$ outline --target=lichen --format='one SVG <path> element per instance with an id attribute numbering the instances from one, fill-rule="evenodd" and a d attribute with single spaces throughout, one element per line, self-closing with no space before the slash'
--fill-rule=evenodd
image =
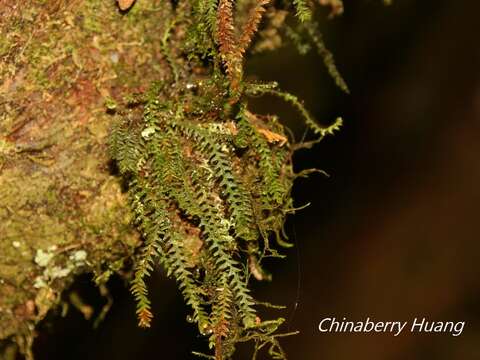
<path id="1" fill-rule="evenodd" d="M 38 249 L 36 253 L 35 258 L 34 260 L 36 264 L 42 267 L 46 267 L 54 256 L 54 252 L 52 252 L 56 249 L 56 246 L 50 249 L 53 250 L 53 251 L 48 251 L 46 252 L 41 249 Z"/>

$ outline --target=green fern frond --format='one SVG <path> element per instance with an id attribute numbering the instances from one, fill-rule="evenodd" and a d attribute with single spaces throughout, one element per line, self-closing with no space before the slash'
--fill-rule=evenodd
<path id="1" fill-rule="evenodd" d="M 231 248 L 234 243 L 234 239 L 229 234 L 229 225 L 226 219 L 222 218 L 218 212 L 213 199 L 209 199 L 209 195 L 205 190 L 198 193 L 197 200 L 200 208 L 204 215 L 200 222 L 205 234 L 205 239 L 216 266 L 216 268 L 219 272 L 219 284 L 229 284 L 233 291 L 237 307 L 242 319 L 244 325 L 248 327 L 254 324 L 256 311 L 253 308 L 254 302 L 246 285 L 246 278 L 241 266 L 232 256 L 227 249 Z"/>
<path id="2" fill-rule="evenodd" d="M 335 131 L 339 130 L 343 123 L 342 118 L 338 117 L 334 122 L 334 123 L 326 127 L 323 127 L 317 124 L 316 122 L 304 106 L 295 95 L 276 89 L 276 84 L 269 85 L 255 84 L 249 90 L 250 94 L 255 95 L 269 94 L 280 98 L 294 106 L 299 112 L 304 120 L 306 124 L 316 135 L 320 136 L 320 140 L 327 135 L 332 135 Z"/>
<path id="3" fill-rule="evenodd" d="M 109 151 L 110 155 L 116 162 L 121 174 L 135 173 L 141 160 L 142 147 L 143 143 L 135 141 L 136 139 L 133 128 L 124 124 L 119 124 L 117 121 L 112 128 L 109 144 Z"/>
<path id="4" fill-rule="evenodd" d="M 313 42 L 316 46 L 317 50 L 319 54 L 322 58 L 329 74 L 334 80 L 337 86 L 346 93 L 351 93 L 346 82 L 343 78 L 336 65 L 333 55 L 330 51 L 326 46 L 321 33 L 318 29 L 318 25 L 315 21 L 304 24 L 304 25 Z"/>
<path id="5" fill-rule="evenodd" d="M 312 11 L 307 1 L 308 0 L 293 0 L 293 3 L 296 11 L 296 15 L 300 22 L 304 23 L 309 22 L 312 18 Z"/>
<path id="6" fill-rule="evenodd" d="M 153 269 L 154 262 L 162 253 L 162 243 L 167 235 L 170 228 L 170 222 L 163 202 L 153 198 L 151 192 L 141 179 L 135 178 L 130 181 L 131 195 L 131 204 L 134 215 L 134 221 L 141 232 L 145 242 L 135 266 L 131 289 L 137 304 L 137 314 L 140 327 L 150 327 L 152 316 L 145 279 L 148 277 Z"/>
<path id="7" fill-rule="evenodd" d="M 185 251 L 182 236 L 177 233 L 173 233 L 167 241 L 166 246 L 167 248 L 165 256 L 162 257 L 162 261 L 165 266 L 168 276 L 173 275 L 178 283 L 181 291 L 188 305 L 192 308 L 193 312 L 192 321 L 197 323 L 200 331 L 204 334 L 209 328 L 209 317 L 204 307 L 204 301 L 202 298 L 202 294 L 194 278 L 193 274 L 189 269 L 188 258 Z"/>

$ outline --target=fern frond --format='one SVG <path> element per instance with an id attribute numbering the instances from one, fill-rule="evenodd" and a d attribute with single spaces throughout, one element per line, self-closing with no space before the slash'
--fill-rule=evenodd
<path id="1" fill-rule="evenodd" d="M 188 137 L 195 140 L 194 147 L 202 153 L 212 168 L 213 173 L 225 195 L 231 217 L 234 223 L 234 228 L 238 236 L 248 241 L 258 239 L 258 234 L 255 230 L 254 218 L 252 208 L 250 204 L 250 196 L 244 186 L 234 174 L 231 162 L 221 147 L 211 139 L 213 135 L 209 135 L 204 129 L 194 127 L 188 124 L 176 123 L 174 126 L 178 128 Z"/>
<path id="2" fill-rule="evenodd" d="M 204 13 L 204 18 L 207 25 L 207 28 L 211 34 L 215 34 L 216 32 L 217 20 L 217 14 L 218 0 L 202 0 L 199 2 L 204 3 L 204 7 L 201 9 L 203 15 Z"/>
<path id="3" fill-rule="evenodd" d="M 271 0 L 259 0 L 257 3 L 257 0 L 250 10 L 247 20 L 242 29 L 240 38 L 238 44 L 239 52 L 243 55 L 250 45 L 254 36 L 258 29 L 258 27 L 266 10 L 265 6 L 269 4 Z"/>
<path id="4" fill-rule="evenodd" d="M 300 21 L 300 22 L 305 23 L 309 22 L 312 18 L 312 11 L 306 0 L 293 0 L 293 3 L 296 11 L 296 15 Z"/>
<path id="5" fill-rule="evenodd" d="M 299 53 L 299 54 L 304 55 L 308 53 L 311 49 L 311 47 L 310 43 L 306 41 L 302 37 L 302 36 L 301 32 L 297 29 L 295 29 L 290 26 L 286 25 L 283 30 L 284 30 L 286 36 L 291 40 L 293 44 L 296 48 Z"/>
<path id="6" fill-rule="evenodd" d="M 116 162 L 121 174 L 135 173 L 141 160 L 142 147 L 143 145 L 141 139 L 140 142 L 134 133 L 135 130 L 130 127 L 128 127 L 123 124 L 115 123 L 112 128 L 111 133 L 112 135 L 109 140 L 109 151 L 110 155 Z"/>
<path id="7" fill-rule="evenodd" d="M 216 294 L 212 306 L 212 334 L 209 339 L 209 344 L 210 348 L 215 348 L 215 358 L 218 359 L 230 358 L 233 353 L 234 349 L 228 340 L 234 336 L 235 326 L 232 326 L 233 314 L 235 302 L 233 295 L 228 283 L 221 283 L 215 290 Z M 226 281 L 226 277 L 222 277 L 222 281 Z"/>
<path id="8" fill-rule="evenodd" d="M 253 308 L 254 302 L 246 285 L 246 279 L 240 264 L 226 251 L 234 243 L 234 239 L 230 236 L 228 222 L 223 219 L 219 211 L 218 202 L 215 207 L 216 202 L 206 190 L 196 189 L 199 208 L 204 215 L 200 221 L 210 253 L 214 260 L 216 269 L 219 271 L 219 283 L 229 285 L 233 291 L 236 303 L 244 325 L 248 327 L 253 325 L 255 320 L 255 311 Z"/>
<path id="9" fill-rule="evenodd" d="M 324 41 L 321 33 L 318 29 L 318 24 L 315 22 L 311 22 L 304 25 L 307 31 L 316 47 L 319 54 L 321 56 L 329 74 L 334 80 L 337 86 L 346 93 L 351 93 L 346 82 L 343 78 L 338 69 L 335 63 L 333 55 L 327 47 Z"/>
<path id="10" fill-rule="evenodd" d="M 171 50 L 171 45 L 170 47 L 169 41 L 172 31 L 176 24 L 176 20 L 172 20 L 166 23 L 166 27 L 164 31 L 164 35 L 162 36 L 161 47 L 162 52 L 166 59 L 169 65 L 174 78 L 174 81 L 177 82 L 179 78 L 179 70 Z"/>
<path id="11" fill-rule="evenodd" d="M 194 0 L 192 7 L 192 13 L 194 16 L 188 19 L 189 23 L 189 27 L 187 31 L 187 36 L 186 43 L 188 56 L 191 57 L 198 53 L 202 59 L 215 54 L 215 50 L 214 48 L 216 41 L 215 41 L 217 22 L 217 14 L 218 0 Z"/>
<path id="12" fill-rule="evenodd" d="M 225 57 L 228 54 L 232 53 L 235 46 L 235 37 L 233 15 L 233 0 L 220 0 L 219 3 L 217 13 L 217 32 L 216 34 L 218 43 L 219 43 L 221 55 Z"/>
<path id="13" fill-rule="evenodd" d="M 237 47 L 235 36 L 235 32 L 233 16 L 233 0 L 220 0 L 217 11 L 217 16 L 216 39 L 219 45 L 220 56 L 226 68 L 227 74 L 232 84 L 232 88 L 236 88 L 241 75 L 241 55 Z"/>
<path id="14" fill-rule="evenodd" d="M 335 131 L 339 130 L 343 123 L 342 118 L 338 117 L 334 122 L 334 123 L 326 127 L 323 127 L 317 124 L 316 122 L 304 106 L 294 94 L 293 94 L 275 89 L 276 86 L 272 85 L 259 86 L 258 84 L 250 88 L 251 94 L 255 95 L 268 94 L 279 97 L 280 98 L 294 106 L 299 112 L 304 120 L 306 124 L 316 135 L 320 136 L 320 140 L 327 135 L 332 135 Z"/>
<path id="15" fill-rule="evenodd" d="M 286 190 L 281 181 L 281 177 L 280 172 L 284 162 L 282 161 L 274 161 L 276 157 L 271 150 L 269 144 L 259 132 L 252 124 L 250 119 L 256 117 L 243 107 L 242 107 L 237 116 L 240 137 L 246 137 L 259 156 L 259 165 L 263 179 L 263 195 L 267 196 L 268 200 L 267 202 L 270 203 L 283 204 L 283 197 L 286 193 Z M 274 153 L 282 153 L 283 150 L 276 149 L 278 150 Z"/>
<path id="16" fill-rule="evenodd" d="M 200 331 L 204 334 L 209 328 L 209 317 L 203 305 L 202 293 L 199 290 L 199 288 L 194 279 L 193 273 L 189 269 L 188 258 L 185 251 L 181 235 L 175 232 L 169 238 L 166 245 L 167 249 L 166 256 L 162 257 L 162 261 L 165 265 L 168 276 L 173 275 L 178 283 L 181 291 L 188 305 L 192 308 L 193 312 L 192 321 L 197 323 Z"/>
<path id="17" fill-rule="evenodd" d="M 132 280 L 131 291 L 135 298 L 137 305 L 137 313 L 140 327 L 149 327 L 152 317 L 148 292 L 145 282 L 145 278 L 149 276 L 152 270 L 155 259 L 162 253 L 161 245 L 170 228 L 170 222 L 163 203 L 153 198 L 154 194 L 149 193 L 148 188 L 142 183 L 141 179 L 133 179 L 130 184 L 131 201 L 136 223 L 141 232 L 145 242 L 142 248 L 139 260 L 137 261 L 134 272 L 134 279 Z"/>

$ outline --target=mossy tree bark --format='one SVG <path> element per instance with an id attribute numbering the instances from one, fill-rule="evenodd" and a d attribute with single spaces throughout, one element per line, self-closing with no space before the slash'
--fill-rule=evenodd
<path id="1" fill-rule="evenodd" d="M 0 340 L 16 337 L 19 344 L 32 338 L 35 325 L 60 301 L 60 296 L 78 273 L 89 272 L 106 275 L 122 267 L 122 261 L 132 255 L 138 240 L 129 225 L 130 219 L 118 181 L 110 174 L 106 149 L 106 139 L 111 118 L 106 111 L 105 102 L 107 98 L 120 99 L 125 93 L 144 90 L 151 81 L 162 79 L 169 69 L 160 49 L 164 24 L 172 18 L 173 13 L 168 1 L 140 1 L 127 13 L 120 11 L 115 1 L 91 0 L 73 0 L 25 1 L 7 0 L 0 3 L 0 292 Z M 171 51 L 175 52 L 175 33 L 170 40 Z"/>

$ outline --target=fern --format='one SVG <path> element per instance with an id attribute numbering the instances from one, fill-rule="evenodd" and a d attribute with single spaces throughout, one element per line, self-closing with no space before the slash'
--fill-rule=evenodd
<path id="1" fill-rule="evenodd" d="M 249 286 L 250 279 L 267 280 L 272 277 L 262 269 L 262 261 L 265 256 L 283 257 L 270 242 L 274 237 L 279 247 L 289 247 L 283 228 L 286 215 L 294 211 L 291 190 L 295 177 L 291 160 L 294 147 L 285 134 L 285 129 L 275 116 L 261 116 L 249 110 L 249 96 L 275 95 L 295 107 L 318 140 L 338 129 L 342 119 L 327 127 L 318 125 L 296 95 L 279 90 L 276 83 L 257 84 L 243 80 L 243 56 L 254 41 L 267 6 L 272 14 L 280 14 L 275 30 L 283 25 L 286 13 L 268 0 L 247 1 L 238 5 L 232 0 L 186 0 L 179 3 L 183 15 L 167 20 L 160 48 L 172 71 L 167 81 L 154 83 L 145 93 L 131 96 L 113 109 L 117 115 L 109 137 L 109 150 L 128 189 L 134 224 L 140 232 L 143 242 L 135 259 L 131 291 L 137 303 L 137 313 L 140 327 L 149 327 L 153 318 L 146 280 L 157 264 L 163 265 L 169 277 L 174 278 L 192 314 L 189 318 L 208 339 L 214 355 L 198 354 L 204 357 L 219 360 L 232 358 L 237 342 L 252 341 L 255 345 L 254 358 L 263 347 L 275 359 L 287 358 L 277 339 L 291 334 L 277 333 L 283 319 L 261 320 Z M 293 0 L 303 30 L 309 34 L 323 56 L 329 70 L 339 84 L 344 85 L 329 53 L 324 46 L 315 24 L 311 20 L 313 8 L 305 0 Z M 170 46 L 171 41 L 181 41 L 181 46 L 188 54 L 172 53 Z M 237 13 L 240 9 L 246 14 L 239 18 Z M 290 38 L 295 38 L 297 32 L 292 30 Z"/>
<path id="2" fill-rule="evenodd" d="M 327 47 L 325 43 L 317 22 L 315 21 L 311 21 L 297 25 L 297 27 L 287 26 L 284 27 L 284 32 L 286 37 L 291 40 L 296 47 L 299 53 L 305 54 L 312 50 L 312 44 L 322 59 L 329 74 L 334 80 L 336 85 L 343 91 L 348 94 L 350 91 L 346 82 L 342 76 L 335 63 L 333 55 Z"/>
<path id="3" fill-rule="evenodd" d="M 222 286 L 217 289 L 212 308 L 213 320 L 212 318 L 213 327 L 212 334 L 209 340 L 211 348 L 215 347 L 218 356 L 216 357 L 228 358 L 233 354 L 234 348 L 234 344 L 227 341 L 230 338 L 234 337 L 232 333 L 234 328 L 230 325 L 234 316 L 234 310 L 232 306 L 234 299 L 232 290 L 227 282 L 219 284 Z"/>
<path id="4" fill-rule="evenodd" d="M 295 46 L 297 50 L 301 55 L 305 55 L 306 54 L 311 50 L 311 46 L 308 42 L 303 39 L 301 34 L 298 30 L 294 29 L 290 26 L 285 26 L 283 30 L 284 30 L 286 37 L 292 41 Z"/>
<path id="5" fill-rule="evenodd" d="M 265 0 L 256 1 L 251 8 L 244 23 L 239 35 L 236 34 L 233 12 L 233 0 L 219 0 L 217 15 L 216 37 L 219 48 L 220 57 L 225 65 L 227 74 L 229 78 L 232 90 L 236 91 L 241 80 L 243 71 L 242 66 L 243 56 L 250 45 L 266 10 L 265 6 L 271 1 Z"/>

